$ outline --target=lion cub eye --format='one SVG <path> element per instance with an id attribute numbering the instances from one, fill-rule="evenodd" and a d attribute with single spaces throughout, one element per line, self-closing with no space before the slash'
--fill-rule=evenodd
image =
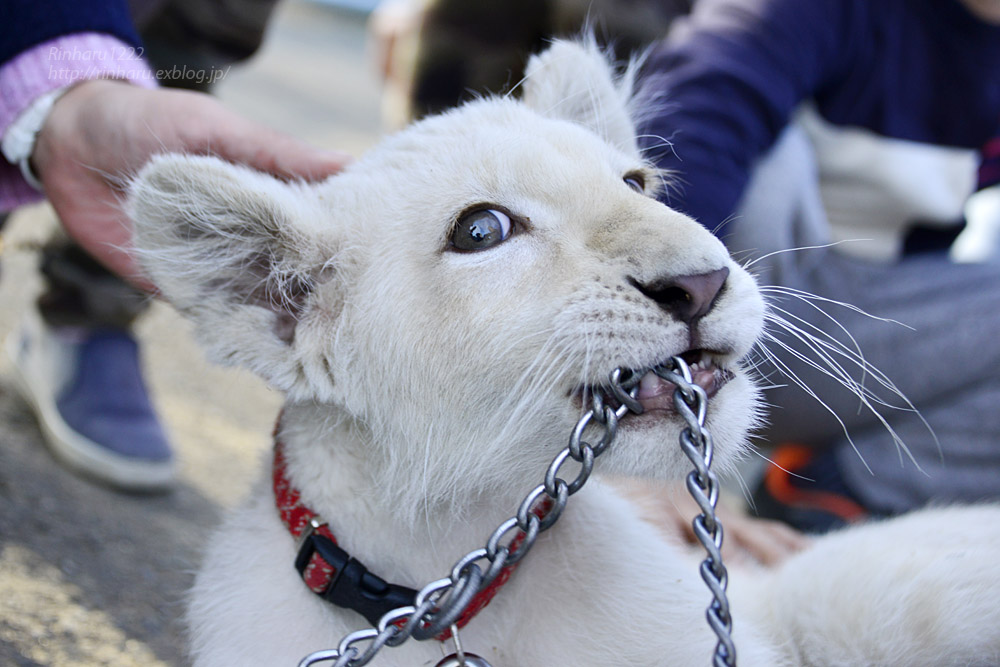
<path id="1" fill-rule="evenodd" d="M 632 189 L 640 193 L 645 193 L 645 180 L 641 174 L 630 174 L 623 178 L 624 182 Z"/>
<path id="2" fill-rule="evenodd" d="M 488 249 L 504 241 L 509 238 L 513 229 L 512 221 L 508 215 L 495 209 L 480 209 L 463 215 L 458 221 L 451 237 L 451 245 L 458 250 L 469 251 L 475 251 Z"/>

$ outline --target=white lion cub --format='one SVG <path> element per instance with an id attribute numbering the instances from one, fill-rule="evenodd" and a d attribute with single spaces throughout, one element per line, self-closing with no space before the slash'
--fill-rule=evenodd
<path id="1" fill-rule="evenodd" d="M 758 394 L 741 362 L 761 331 L 764 305 L 753 280 L 703 227 L 651 198 L 658 177 L 640 156 L 629 116 L 631 74 L 617 75 L 594 46 L 559 41 L 530 64 L 523 100 L 487 98 L 414 125 L 385 141 L 341 174 L 317 185 L 287 183 L 214 158 L 168 155 L 153 160 L 133 182 L 128 203 L 145 266 L 168 300 L 193 321 L 202 342 L 216 360 L 248 366 L 288 395 L 276 434 L 277 461 L 251 499 L 212 538 L 189 605 L 194 661 L 198 666 L 290 665 L 412 600 L 413 590 L 446 576 L 457 558 L 480 547 L 538 483 L 590 402 L 585 397 L 619 368 L 639 372 L 683 354 L 709 398 L 706 426 L 714 437 L 718 466 L 732 464 L 757 418 Z M 737 655 L 741 665 L 986 665 L 1000 662 L 1000 510 L 985 507 L 931 511 L 826 537 L 776 570 L 732 571 L 730 587 Z M 488 603 L 478 595 L 460 637 L 465 648 L 497 667 L 708 665 L 716 642 L 703 612 L 710 598 L 686 547 L 668 542 L 609 486 L 592 477 Z M 595 462 L 598 473 L 676 479 L 690 469 L 676 442 L 683 424 L 672 404 L 673 385 L 646 373 L 637 390 L 644 414 L 623 416 L 612 447 Z M 445 633 L 380 649 L 370 665 L 434 666 L 452 646 Z"/>

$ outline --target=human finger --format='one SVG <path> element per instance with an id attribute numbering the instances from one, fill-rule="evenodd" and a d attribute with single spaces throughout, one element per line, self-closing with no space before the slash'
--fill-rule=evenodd
<path id="1" fill-rule="evenodd" d="M 287 180 L 301 179 L 308 181 L 319 181 L 340 171 L 354 159 L 346 153 L 318 148 L 296 138 L 241 118 L 231 130 L 220 134 L 213 143 L 213 153 L 224 159 L 249 166 Z"/>

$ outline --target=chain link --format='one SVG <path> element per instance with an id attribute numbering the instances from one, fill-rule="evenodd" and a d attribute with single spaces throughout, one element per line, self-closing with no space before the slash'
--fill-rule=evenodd
<path id="1" fill-rule="evenodd" d="M 712 438 L 704 425 L 708 399 L 705 391 L 694 383 L 688 366 L 678 358 L 674 358 L 666 365 L 652 369 L 656 374 L 677 386 L 674 396 L 674 406 L 687 425 L 679 437 L 681 449 L 693 464 L 695 469 L 686 477 L 686 487 L 702 512 L 692 522 L 695 535 L 707 554 L 707 558 L 701 563 L 700 574 L 712 594 L 712 600 L 706 612 L 709 625 L 718 638 L 713 661 L 714 667 L 736 667 L 736 652 L 732 637 L 732 620 L 726 591 L 728 580 L 728 574 L 722 560 L 723 529 L 715 514 L 719 492 L 719 482 L 711 467 L 714 452 Z"/>
<path id="2" fill-rule="evenodd" d="M 336 648 L 315 652 L 302 659 L 297 667 L 306 667 L 334 660 L 332 667 L 361 667 L 369 663 L 384 646 L 398 646 L 410 638 L 424 640 L 436 637 L 453 625 L 474 596 L 491 584 L 505 567 L 518 562 L 530 551 L 538 535 L 556 523 L 571 496 L 582 488 L 591 475 L 596 458 L 609 449 L 617 434 L 618 421 L 629 412 L 639 414 L 644 410 L 637 397 L 640 373 L 629 374 L 618 368 L 610 375 L 610 391 L 619 406 L 617 410 L 606 404 L 606 398 L 596 391 L 590 396 L 592 407 L 583 415 L 572 432 L 568 446 L 559 452 L 548 467 L 543 482 L 523 498 L 516 515 L 501 523 L 488 538 L 485 547 L 470 552 L 458 560 L 447 577 L 430 583 L 418 592 L 413 606 L 402 607 L 386 613 L 374 627 L 347 634 Z M 710 469 L 713 453 L 711 437 L 704 425 L 708 399 L 703 389 L 694 384 L 688 365 L 678 357 L 650 370 L 675 385 L 674 403 L 686 426 L 680 436 L 681 448 L 696 467 L 686 478 L 687 488 L 702 512 L 693 521 L 695 534 L 708 555 L 699 572 L 714 597 L 707 611 L 708 623 L 719 639 L 713 663 L 716 667 L 736 667 L 736 651 L 731 637 L 732 625 L 726 591 L 728 576 L 721 557 L 722 527 L 714 514 L 718 498 L 718 480 Z M 572 482 L 565 481 L 559 474 L 570 458 L 581 467 Z M 583 439 L 584 432 L 591 426 L 604 432 L 596 445 Z"/>

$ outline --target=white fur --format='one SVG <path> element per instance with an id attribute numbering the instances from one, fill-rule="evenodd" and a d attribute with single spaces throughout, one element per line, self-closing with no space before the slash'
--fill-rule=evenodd
<path id="1" fill-rule="evenodd" d="M 688 328 L 632 286 L 659 278 L 731 270 L 724 292 L 698 326 L 699 346 L 726 351 L 719 359 L 738 373 L 710 402 L 708 422 L 721 467 L 736 460 L 757 417 L 757 392 L 739 364 L 761 332 L 764 305 L 753 281 L 703 227 L 626 186 L 622 176 L 640 171 L 653 188 L 656 173 L 641 161 L 628 115 L 630 84 L 616 79 L 596 48 L 563 42 L 530 64 L 524 102 L 489 98 L 417 124 L 388 139 L 342 174 L 318 185 L 289 184 L 209 157 L 159 156 L 133 181 L 129 204 L 145 266 L 170 301 L 195 322 L 200 339 L 217 360 L 251 367 L 288 396 L 281 429 L 291 477 L 307 504 L 330 521 L 343 546 L 386 579 L 416 587 L 445 575 L 456 558 L 478 546 L 540 479 L 549 461 L 563 446 L 582 409 L 571 396 L 580 386 L 599 384 L 614 367 L 644 368 L 690 347 Z M 993 563 L 1000 527 L 997 508 L 934 511 L 826 538 L 776 571 L 733 572 L 731 586 L 739 660 L 743 665 L 986 664 L 1000 660 L 1000 578 Z M 539 542 L 495 600 L 461 632 L 465 647 L 500 665 L 708 665 L 714 641 L 703 616 L 709 598 L 690 555 L 637 516 L 632 505 L 599 480 L 592 480 Z M 231 516 L 212 539 L 188 611 L 197 666 L 290 665 L 367 624 L 359 615 L 333 608 L 307 590 L 292 567 L 296 545 L 277 517 L 266 476 L 249 503 Z M 614 447 L 597 462 L 600 471 L 657 478 L 679 478 L 688 468 L 677 446 L 678 418 L 662 413 L 624 419 Z M 478 203 L 501 207 L 525 221 L 515 236 L 488 251 L 461 254 L 447 248 L 455 218 Z M 442 655 L 434 641 L 383 649 L 372 665 L 433 665 Z"/>

